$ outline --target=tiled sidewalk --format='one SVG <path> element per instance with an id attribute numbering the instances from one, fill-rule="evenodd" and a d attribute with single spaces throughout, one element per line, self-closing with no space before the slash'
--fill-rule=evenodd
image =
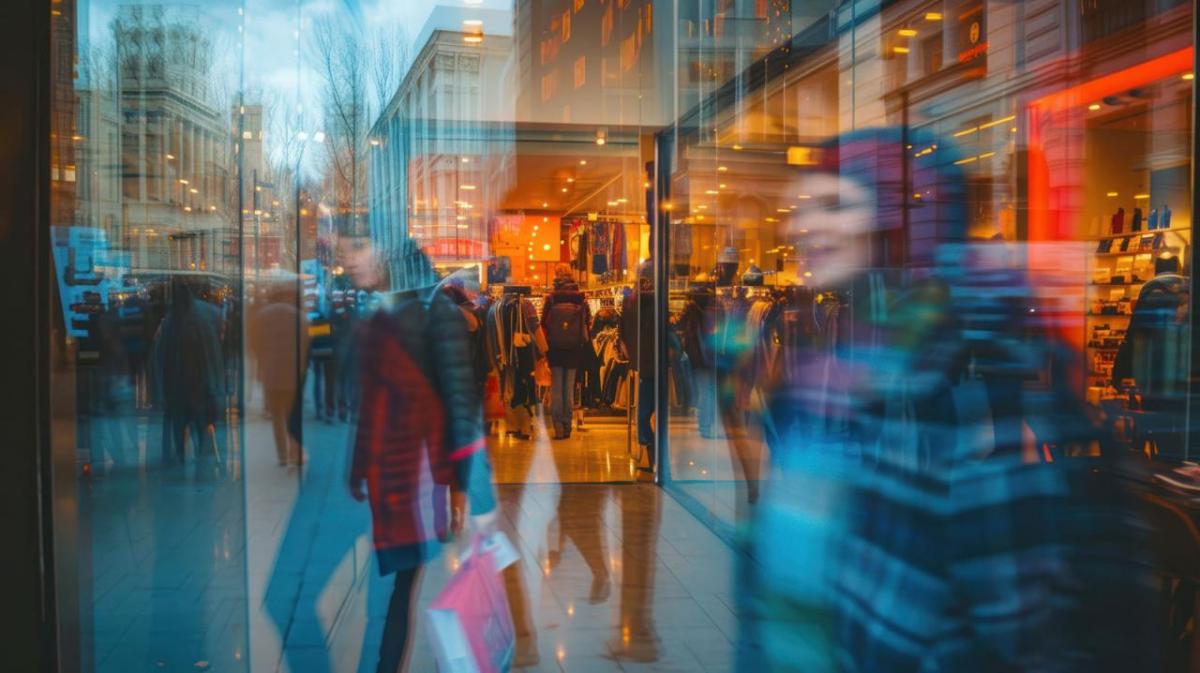
<path id="1" fill-rule="evenodd" d="M 371 671 L 391 582 L 376 576 L 369 538 L 370 517 L 366 506 L 350 499 L 345 489 L 346 425 L 305 422 L 309 464 L 302 470 L 276 467 L 267 423 L 252 410 L 246 426 L 246 452 L 233 450 L 233 474 L 220 479 L 198 478 L 191 468 L 131 468 L 93 477 L 84 496 L 90 520 L 94 609 L 84 616 L 94 633 L 96 671 Z M 536 634 L 540 663 L 526 671 L 729 671 L 736 628 L 732 607 L 733 552 L 661 490 L 647 485 L 538 484 L 498 486 L 503 511 L 502 524 L 523 554 L 519 583 L 510 575 L 509 590 Z M 452 546 L 424 575 L 420 600 L 424 606 L 444 583 L 459 547 Z M 434 671 L 427 633 L 418 625 L 411 671 Z M 595 603 L 589 601 L 594 568 L 611 576 L 607 597 L 600 581 Z M 578 444 L 602 440 L 599 432 L 578 437 Z M 140 429 L 143 444 L 156 433 L 153 425 Z M 621 656 L 633 652 L 653 661 L 635 662 Z M 562 450 L 550 444 L 538 450 Z"/>

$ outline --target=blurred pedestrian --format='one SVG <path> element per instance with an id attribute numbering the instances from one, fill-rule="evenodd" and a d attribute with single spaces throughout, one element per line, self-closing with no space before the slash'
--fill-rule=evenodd
<path id="1" fill-rule="evenodd" d="M 171 296 L 153 348 L 165 427 L 170 440 L 171 458 L 181 463 L 185 456 L 185 439 L 190 432 L 197 458 L 216 458 L 215 425 L 223 415 L 225 399 L 224 382 L 225 376 L 220 337 L 220 318 L 217 308 L 196 298 L 191 284 L 180 277 L 171 281 Z"/>

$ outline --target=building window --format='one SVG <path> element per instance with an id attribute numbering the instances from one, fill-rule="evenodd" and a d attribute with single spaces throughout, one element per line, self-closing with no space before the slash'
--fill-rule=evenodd
<path id="1" fill-rule="evenodd" d="M 578 89 L 582 87 L 586 84 L 586 56 L 580 56 L 575 60 L 574 67 L 574 88 Z"/>
<path id="2" fill-rule="evenodd" d="M 555 95 L 557 86 L 557 77 L 558 71 L 555 69 L 543 76 L 541 82 L 541 99 L 543 102 L 547 101 Z"/>

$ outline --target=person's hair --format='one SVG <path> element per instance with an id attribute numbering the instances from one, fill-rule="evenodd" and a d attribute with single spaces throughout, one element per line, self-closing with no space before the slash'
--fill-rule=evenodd
<path id="1" fill-rule="evenodd" d="M 1181 268 L 1179 257 L 1171 253 L 1167 252 L 1156 257 L 1154 269 L 1156 275 L 1167 274 L 1169 273 L 1178 274 Z"/>

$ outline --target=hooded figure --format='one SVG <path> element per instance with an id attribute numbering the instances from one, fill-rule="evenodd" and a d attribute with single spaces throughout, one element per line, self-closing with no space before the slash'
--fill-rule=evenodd
<path id="1" fill-rule="evenodd" d="M 1142 567 L 1129 549 L 1141 549 L 1125 520 L 1121 489 L 1084 459 L 1029 464 L 1002 448 L 1000 428 L 1016 423 L 1033 429 L 1042 444 L 1085 447 L 1096 435 L 1078 398 L 1056 369 L 1060 351 L 1048 335 L 1033 343 L 1009 338 L 1033 327 L 1030 311 L 1013 311 L 1009 298 L 1029 296 L 1018 276 L 972 267 L 978 251 L 965 239 L 966 184 L 952 147 L 909 131 L 880 129 L 851 133 L 821 147 L 821 165 L 798 176 L 794 191 L 809 195 L 783 225 L 783 235 L 804 252 L 818 295 L 802 338 L 783 337 L 791 348 L 762 389 L 772 472 L 751 519 L 747 541 L 754 561 L 743 563 L 740 580 L 746 603 L 739 666 L 742 671 L 1135 670 L 1146 651 L 1134 645 L 1147 633 Z M 1013 398 L 979 413 L 961 406 L 968 385 L 991 385 L 973 366 L 983 362 L 1019 381 L 1007 389 Z M 1037 390 L 1020 383 L 1047 366 L 1052 384 Z M 997 437 L 993 447 L 979 447 L 973 439 L 984 434 Z"/>

